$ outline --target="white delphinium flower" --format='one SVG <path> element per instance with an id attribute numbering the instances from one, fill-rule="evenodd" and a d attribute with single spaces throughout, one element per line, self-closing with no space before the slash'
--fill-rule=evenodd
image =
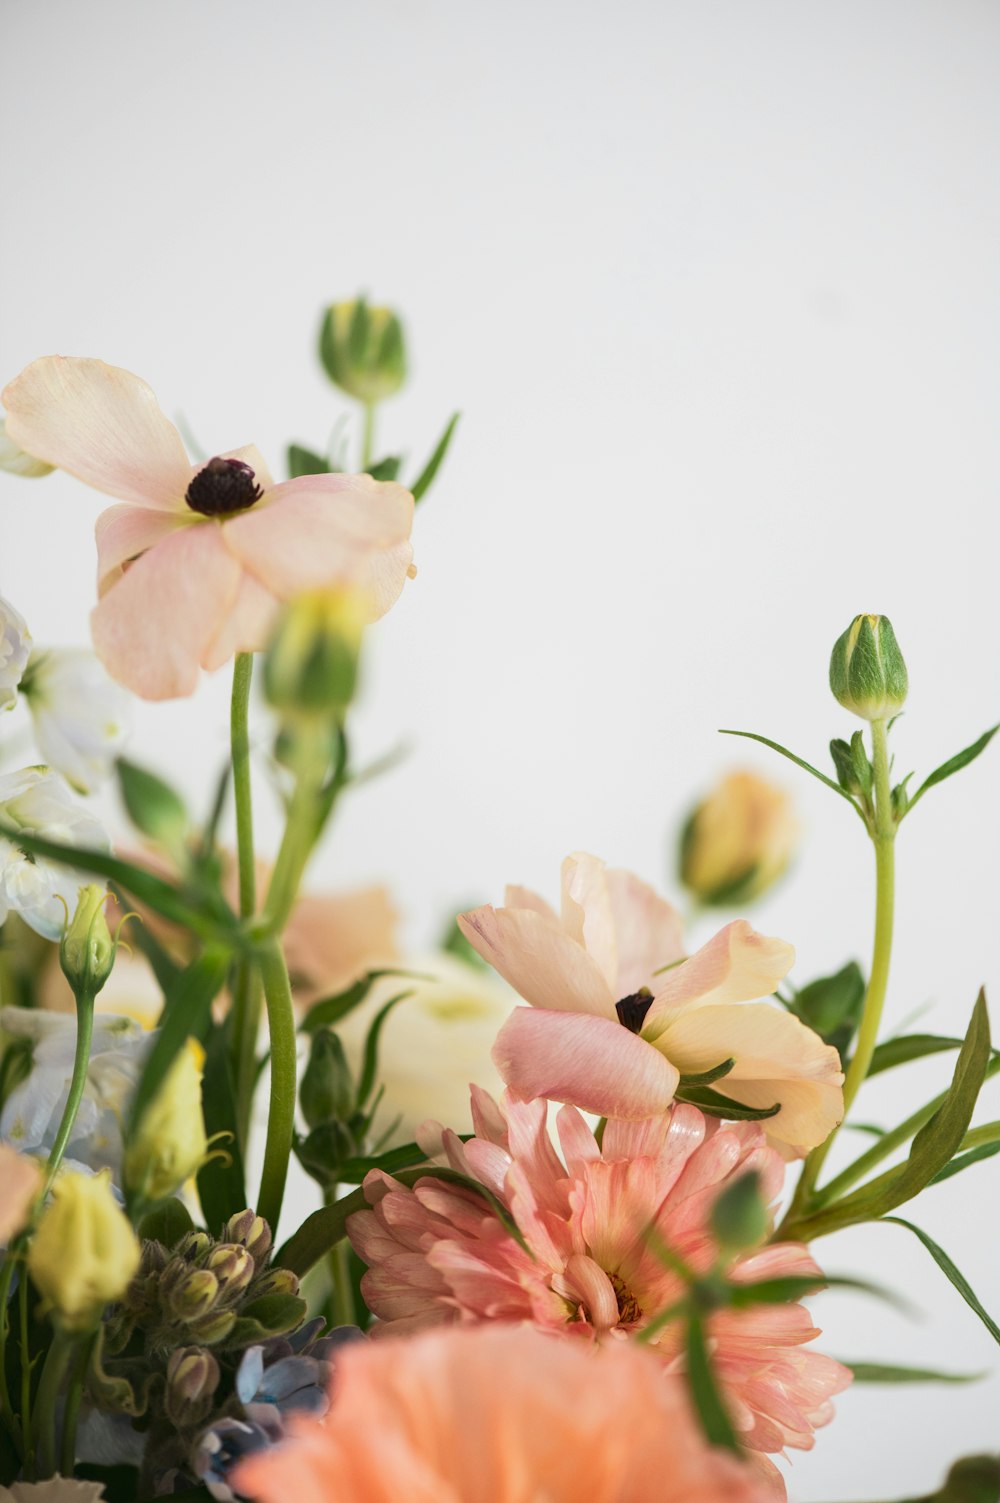
<path id="1" fill-rule="evenodd" d="M 32 653 L 21 688 L 32 715 L 37 742 L 44 759 L 82 793 L 92 793 L 110 776 L 115 760 L 127 739 L 130 720 L 130 695 L 113 681 L 93 652 L 83 648 L 48 648 Z"/>
<path id="2" fill-rule="evenodd" d="M 6 420 L 0 418 L 0 469 L 27 478 L 40 478 L 52 472 L 53 466 L 34 457 L 15 443 L 6 433 Z"/>
<path id="3" fill-rule="evenodd" d="M 31 652 L 32 638 L 26 623 L 18 611 L 6 600 L 0 597 L 0 711 L 12 709 L 16 703 L 18 687 L 21 682 Z"/>
<path id="4" fill-rule="evenodd" d="M 66 1154 L 91 1169 L 110 1168 L 116 1181 L 120 1179 L 123 1148 L 123 1128 L 140 1073 L 155 1036 L 131 1018 L 108 1014 L 95 1016 L 86 1085 Z M 0 1117 L 0 1139 L 23 1153 L 44 1155 L 52 1148 L 63 1113 L 73 1072 L 77 1025 L 75 1017 L 36 1009 L 9 1007 L 0 1009 L 0 1028 L 11 1037 L 29 1040 L 32 1046 L 30 1074 L 9 1094 Z"/>
<path id="5" fill-rule="evenodd" d="M 61 776 L 44 767 L 31 767 L 0 777 L 0 824 L 65 844 L 108 850 L 111 844 L 100 822 L 74 798 Z M 85 874 L 64 865 L 26 852 L 17 843 L 16 834 L 0 833 L 0 924 L 13 910 L 33 929 L 47 939 L 57 939 L 76 908 L 80 888 L 90 880 Z"/>

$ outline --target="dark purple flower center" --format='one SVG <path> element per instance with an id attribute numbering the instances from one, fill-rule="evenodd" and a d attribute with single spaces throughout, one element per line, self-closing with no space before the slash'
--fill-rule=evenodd
<path id="1" fill-rule="evenodd" d="M 653 999 L 650 989 L 644 987 L 637 992 L 622 999 L 614 1005 L 620 1023 L 633 1033 L 639 1034 Z"/>
<path id="2" fill-rule="evenodd" d="M 205 516 L 224 516 L 247 509 L 262 497 L 264 490 L 256 483 L 254 470 L 242 461 L 230 458 L 214 457 L 194 476 L 186 492 L 185 500 L 191 509 Z"/>

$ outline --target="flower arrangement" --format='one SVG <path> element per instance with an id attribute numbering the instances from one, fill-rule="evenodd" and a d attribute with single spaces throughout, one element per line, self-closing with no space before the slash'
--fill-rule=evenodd
<path id="1" fill-rule="evenodd" d="M 328 309 L 318 343 L 326 374 L 360 409 L 357 456 L 288 446 L 289 478 L 276 483 L 254 446 L 194 459 L 142 380 L 95 359 L 42 357 L 5 387 L 0 466 L 29 482 L 60 468 L 114 500 L 97 521 L 98 583 L 91 652 L 34 647 L 21 602 L 0 601 L 0 711 L 26 708 L 43 762 L 0 775 L 0 1497 L 30 1503 L 171 1498 L 435 1503 L 783 1499 L 787 1451 L 813 1448 L 849 1383 L 959 1377 L 886 1363 L 846 1364 L 824 1350 L 812 1302 L 830 1284 L 891 1298 L 877 1282 L 827 1274 L 826 1239 L 844 1228 L 887 1217 L 914 1232 L 975 1317 L 1000 1341 L 1000 1328 L 942 1247 L 898 1212 L 928 1186 L 1000 1153 L 1000 1124 L 971 1125 L 981 1087 L 1000 1067 L 981 993 L 962 1037 L 880 1033 L 892 949 L 895 833 L 922 799 L 986 750 L 996 726 L 921 780 L 895 780 L 889 737 L 908 694 L 904 656 L 886 617 L 858 615 L 832 648 L 829 683 L 839 704 L 868 727 L 831 742 L 832 776 L 758 732 L 734 732 L 768 745 L 849 804 L 875 849 L 872 963 L 792 986 L 793 947 L 733 916 L 783 877 L 799 837 L 787 795 L 750 772 L 734 772 L 693 809 L 679 836 L 679 879 L 693 911 L 729 910 L 717 934 L 689 950 L 680 913 L 641 878 L 579 851 L 563 861 L 559 906 L 523 887 L 450 919 L 440 952 L 415 960 L 399 952 L 392 901 L 381 887 L 332 896 L 302 890 L 310 859 L 357 780 L 350 724 L 369 624 L 388 613 L 413 575 L 413 510 L 435 483 L 458 424 L 453 415 L 417 476 L 375 448 L 378 407 L 407 377 L 400 318 L 359 298 Z M 231 754 L 201 823 L 165 777 L 124 757 L 130 695 L 161 701 L 196 693 L 201 674 L 232 664 Z M 954 1056 L 952 1081 L 829 1178 L 825 1160 L 865 1080 L 935 1053 Z M 284 798 L 284 833 L 271 863 L 254 850 L 253 783 L 266 771 Z M 960 1459 L 934 1499 L 1000 1498 L 1000 1457 Z M 316 1184 L 314 1209 L 290 1227 L 284 1192 L 293 1157 Z M 247 723 L 255 676 L 270 714 L 270 757 L 253 764 Z M 110 834 L 87 799 L 113 779 L 131 827 Z M 236 850 L 219 842 L 222 812 L 235 807 Z M 460 1073 L 439 1066 L 444 1032 Z"/>

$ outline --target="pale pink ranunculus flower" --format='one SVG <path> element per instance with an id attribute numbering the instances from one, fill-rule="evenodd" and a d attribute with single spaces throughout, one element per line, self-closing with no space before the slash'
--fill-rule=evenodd
<path id="1" fill-rule="evenodd" d="M 547 1104 L 506 1093 L 501 1106 L 473 1086 L 474 1138 L 464 1144 L 453 1131 L 428 1126 L 422 1140 L 428 1151 L 442 1150 L 449 1165 L 481 1184 L 502 1203 L 521 1235 L 519 1242 L 487 1200 L 471 1189 L 428 1176 L 409 1189 L 380 1171 L 372 1171 L 363 1183 L 371 1208 L 348 1219 L 350 1241 L 368 1266 L 361 1289 L 378 1322 L 376 1334 L 403 1334 L 454 1322 L 524 1322 L 590 1340 L 619 1340 L 639 1330 L 685 1295 L 682 1280 L 656 1253 L 656 1237 L 701 1274 L 714 1267 L 721 1254 L 710 1227 L 710 1211 L 719 1193 L 740 1176 L 755 1170 L 768 1203 L 780 1192 L 786 1167 L 756 1123 L 720 1124 L 686 1103 L 638 1122 L 608 1121 L 600 1148 L 580 1112 L 564 1106 L 557 1117 L 562 1159 L 547 1132 Z M 748 1448 L 761 1453 L 812 1448 L 813 1430 L 833 1417 L 829 1399 L 851 1380 L 847 1368 L 806 1346 L 819 1332 L 800 1303 L 718 1310 L 706 1320 L 714 1358 L 735 1427 Z M 731 1281 L 750 1282 L 788 1275 L 823 1278 L 804 1245 L 779 1243 L 721 1262 Z M 673 1321 L 653 1340 L 652 1347 L 672 1369 L 680 1363 L 684 1327 Z M 777 1488 L 777 1472 L 765 1463 Z"/>
<path id="2" fill-rule="evenodd" d="M 113 676 L 143 698 L 157 700 L 192 694 L 200 669 L 217 669 L 237 652 L 261 649 L 268 639 L 280 604 L 305 590 L 351 581 L 370 593 L 373 617 L 382 615 L 395 602 L 412 567 L 411 530 L 414 499 L 402 486 L 361 476 L 326 474 L 274 483 L 258 450 L 249 445 L 192 466 L 176 428 L 162 413 L 150 388 L 135 375 L 97 360 L 51 356 L 34 361 L 3 391 L 8 436 L 28 452 L 121 501 L 97 518 L 99 602 L 91 618 L 94 647 Z"/>
<path id="3" fill-rule="evenodd" d="M 0 1247 L 5 1246 L 16 1233 L 20 1231 L 27 1221 L 32 1204 L 41 1191 L 43 1178 L 39 1163 L 5 1144 L 0 1144 Z"/>
<path id="4" fill-rule="evenodd" d="M 563 862 L 561 914 L 528 888 L 508 887 L 505 908 L 481 907 L 458 918 L 461 930 L 475 948 L 533 1008 L 517 1008 L 498 1035 L 493 1057 L 504 1080 L 523 1095 L 564 1101 L 602 1116 L 637 1119 L 666 1108 L 673 1099 L 682 1074 L 702 1074 L 733 1058 L 734 1066 L 716 1086 L 727 1097 L 758 1110 L 780 1104 L 780 1112 L 767 1120 L 768 1137 L 799 1154 L 823 1142 L 843 1116 L 842 1075 L 839 1054 L 781 1006 L 751 1000 L 771 995 L 794 961 L 794 949 L 784 941 L 759 935 L 744 919 L 729 924 L 692 956 L 686 957 L 678 913 L 635 875 L 607 868 L 598 858 L 577 852 Z"/>
<path id="5" fill-rule="evenodd" d="M 528 1503 L 766 1503 L 767 1492 L 751 1469 L 728 1454 L 709 1447 L 692 1414 L 681 1382 L 667 1378 L 647 1352 L 628 1346 L 596 1351 L 522 1328 L 432 1331 L 413 1340 L 354 1344 L 338 1357 L 332 1407 L 324 1420 L 302 1419 L 286 1444 L 247 1459 L 234 1476 L 240 1492 L 266 1503 L 327 1503 Z"/>

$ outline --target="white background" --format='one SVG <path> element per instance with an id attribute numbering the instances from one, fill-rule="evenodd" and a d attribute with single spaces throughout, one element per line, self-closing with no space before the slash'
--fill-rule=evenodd
<path id="1" fill-rule="evenodd" d="M 363 289 L 405 311 L 413 352 L 414 382 L 383 414 L 384 443 L 422 459 L 453 406 L 465 412 L 454 452 L 415 529 L 419 576 L 374 636 L 358 742 L 371 756 L 405 738 L 414 748 L 404 767 L 356 797 L 316 874 L 334 884 L 389 877 L 420 944 L 454 905 L 496 899 L 512 879 L 555 893 L 561 856 L 582 847 L 669 885 L 668 835 L 693 795 L 734 762 L 774 772 L 794 788 L 810 841 L 793 877 L 754 916 L 798 946 L 800 982 L 868 951 L 872 868 L 860 824 L 832 795 L 763 752 L 719 739 L 717 726 L 756 727 L 823 763 L 827 739 L 853 728 L 826 691 L 828 648 L 857 610 L 890 614 L 910 663 L 912 698 L 896 736 L 898 761 L 925 772 L 998 718 L 997 492 L 1000 10 L 977 0 L 479 3 L 458 0 L 250 3 L 6 0 L 2 8 L 3 235 L 0 239 L 0 375 L 46 352 L 96 355 L 139 372 L 212 453 L 252 439 L 277 463 L 289 437 L 321 447 L 340 407 L 311 355 L 321 305 Z M 980 982 L 998 984 L 997 751 L 927 799 L 900 838 L 899 942 L 887 1014 L 890 1027 L 925 1003 L 924 1029 L 962 1030 Z M 809 1456 L 796 1456 L 790 1492 L 800 1501 L 889 1498 L 932 1489 L 955 1454 L 998 1447 L 1000 1381 L 970 1387 L 855 1390 Z M 817 1245 L 827 1269 L 896 1282 L 925 1311 L 917 1322 L 858 1296 L 826 1295 L 815 1306 L 825 1349 L 842 1356 L 997 1369 L 997 1347 L 906 1231 L 878 1226 Z M 3 477 L 0 586 L 28 616 L 39 641 L 84 641 L 93 591 L 92 524 L 103 500 L 60 475 L 34 484 Z M 928 1193 L 912 1215 L 945 1245 L 994 1314 L 1000 1313 L 998 1159 Z M 202 803 L 226 746 L 226 673 L 186 703 L 141 708 L 133 754 L 171 771 Z M 862 1098 L 863 1116 L 888 1121 L 941 1088 L 948 1064 L 939 1060 L 882 1081 Z"/>

